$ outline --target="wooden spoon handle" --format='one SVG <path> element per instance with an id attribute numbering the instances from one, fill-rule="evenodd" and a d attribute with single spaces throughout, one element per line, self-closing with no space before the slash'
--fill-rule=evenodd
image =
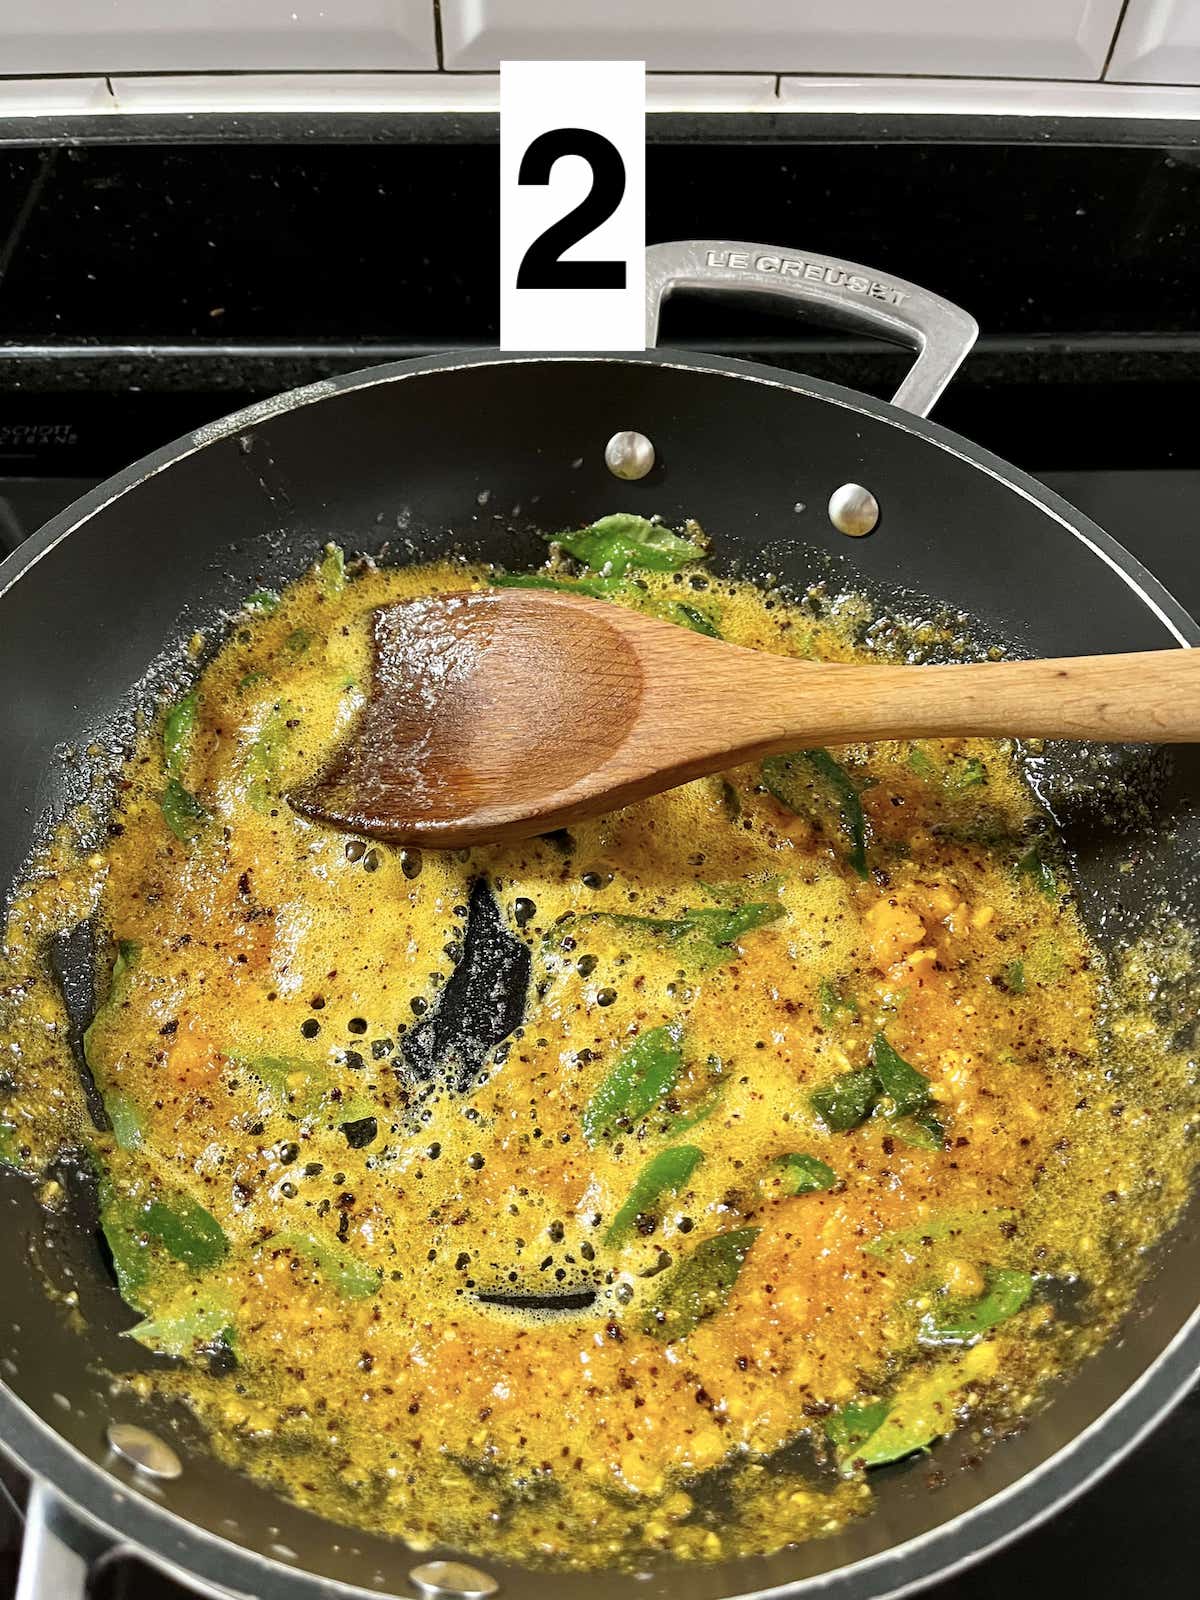
<path id="1" fill-rule="evenodd" d="M 1125 655 L 921 667 L 833 664 L 812 668 L 800 663 L 785 663 L 775 677 L 779 698 L 763 721 L 787 723 L 767 735 L 775 748 L 786 749 L 790 742 L 814 744 L 928 736 L 1015 736 L 1123 741 L 1200 742 L 1200 650 L 1174 649 Z"/>

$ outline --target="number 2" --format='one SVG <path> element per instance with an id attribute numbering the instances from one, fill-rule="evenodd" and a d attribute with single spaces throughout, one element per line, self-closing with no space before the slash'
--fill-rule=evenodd
<path id="1" fill-rule="evenodd" d="M 540 135 L 526 148 L 518 172 L 519 185 L 546 185 L 556 162 L 565 155 L 579 155 L 589 164 L 593 185 L 580 203 L 536 238 L 523 256 L 516 280 L 517 289 L 625 289 L 627 268 L 623 260 L 562 261 L 562 253 L 592 233 L 614 214 L 625 192 L 626 174 L 621 155 L 613 144 L 599 133 L 581 128 L 557 128 Z"/>

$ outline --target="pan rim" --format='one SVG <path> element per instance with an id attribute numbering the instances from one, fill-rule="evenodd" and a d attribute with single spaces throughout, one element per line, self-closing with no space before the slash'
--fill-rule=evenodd
<path id="1" fill-rule="evenodd" d="M 1200 626 L 1149 570 L 1101 528 L 1035 479 L 947 428 L 850 389 L 761 364 L 663 349 L 643 352 L 541 354 L 497 351 L 461 352 L 365 368 L 273 397 L 194 430 L 116 473 L 55 516 L 0 564 L 0 604 L 26 573 L 70 535 L 132 489 L 203 448 L 306 405 L 362 389 L 460 369 L 553 362 L 661 366 L 763 385 L 810 397 L 888 423 L 976 468 L 1035 506 L 1115 573 L 1181 647 L 1200 647 Z M 1127 1455 L 1187 1392 L 1200 1368 L 1200 1309 L 1199 1303 L 1163 1349 L 1105 1411 L 1051 1455 L 979 1504 L 895 1546 L 845 1566 L 764 1588 L 737 1591 L 741 1600 L 776 1600 L 812 1593 L 843 1600 L 904 1596 L 933 1579 L 957 1573 L 1063 1508 Z M 304 1592 L 344 1600 L 378 1600 L 385 1592 L 326 1578 L 250 1549 L 136 1493 L 59 1434 L 8 1387 L 0 1381 L 0 1448 L 26 1472 L 46 1480 L 88 1523 L 118 1542 L 132 1542 L 151 1562 L 183 1581 L 279 1600 Z M 475 1556 L 504 1579 L 523 1570 Z"/>
<path id="2" fill-rule="evenodd" d="M 1183 648 L 1200 646 L 1200 625 L 1144 564 L 1096 523 L 1034 477 L 942 425 L 855 390 L 801 374 L 788 375 L 765 364 L 665 349 L 636 352 L 529 353 L 487 350 L 462 352 L 379 364 L 306 385 L 256 403 L 181 436 L 117 472 L 57 514 L 0 563 L 0 602 L 15 582 L 66 537 L 139 484 L 209 445 L 302 407 L 354 391 L 441 372 L 509 365 L 594 363 L 616 365 L 649 365 L 735 378 L 807 396 L 883 421 L 965 462 L 1033 504 L 1113 570 Z"/>

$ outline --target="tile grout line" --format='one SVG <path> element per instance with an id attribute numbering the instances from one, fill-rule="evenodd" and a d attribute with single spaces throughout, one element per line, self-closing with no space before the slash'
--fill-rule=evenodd
<path id="1" fill-rule="evenodd" d="M 1107 76 L 1119 39 L 1120 35 L 1131 0 L 1122 0 L 1112 37 L 1097 81 L 1108 82 Z"/>

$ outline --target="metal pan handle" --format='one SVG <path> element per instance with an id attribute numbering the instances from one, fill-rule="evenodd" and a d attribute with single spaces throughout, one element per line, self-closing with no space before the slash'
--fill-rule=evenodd
<path id="1" fill-rule="evenodd" d="M 45 1482 L 35 1478 L 31 1484 L 25 1515 L 25 1527 L 15 1600 L 84 1600 L 95 1563 L 111 1547 L 110 1543 L 76 1516 Z"/>
<path id="2" fill-rule="evenodd" d="M 788 300 L 812 311 L 820 322 L 886 338 L 916 351 L 916 360 L 894 397 L 892 403 L 924 418 L 975 343 L 979 328 L 973 318 L 958 306 L 903 279 L 882 276 L 857 263 L 831 257 L 782 250 L 739 241 L 691 240 L 649 246 L 646 254 L 647 348 L 656 346 L 661 305 L 676 290 L 737 293 Z"/>
<path id="3" fill-rule="evenodd" d="M 136 1548 L 117 1542 L 87 1521 L 62 1494 L 41 1478 L 32 1479 L 26 1509 L 15 1600 L 85 1600 L 99 1574 L 111 1563 L 126 1559 L 150 1565 L 150 1558 Z M 173 1568 L 174 1581 L 208 1600 L 250 1600 L 247 1596 L 237 1595 Z"/>

